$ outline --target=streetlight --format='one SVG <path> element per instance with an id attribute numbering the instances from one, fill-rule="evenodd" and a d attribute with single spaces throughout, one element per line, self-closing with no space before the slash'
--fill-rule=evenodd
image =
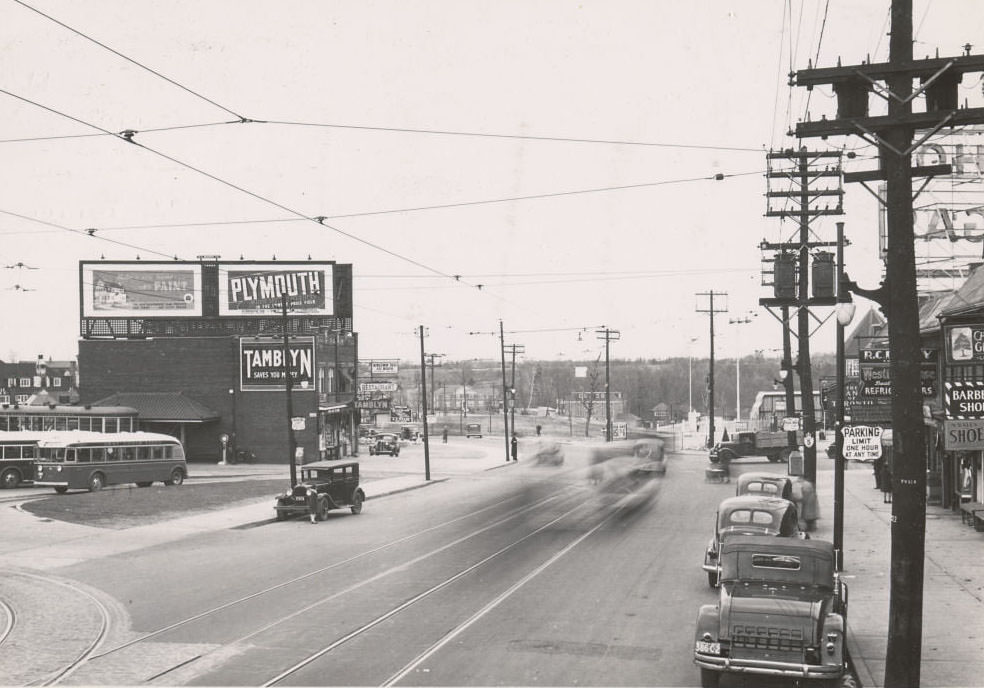
<path id="1" fill-rule="evenodd" d="M 738 344 L 738 336 L 736 332 L 736 423 L 735 430 L 738 431 L 738 423 L 740 419 L 740 352 Z M 735 319 L 729 319 L 729 324 L 736 325 L 752 323 L 751 317 L 757 317 L 757 313 L 749 310 L 744 317 Z"/>

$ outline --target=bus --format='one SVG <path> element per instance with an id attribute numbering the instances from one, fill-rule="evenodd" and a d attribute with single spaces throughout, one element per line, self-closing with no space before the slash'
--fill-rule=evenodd
<path id="1" fill-rule="evenodd" d="M 781 431 L 783 417 L 800 417 L 802 410 L 802 401 L 800 391 L 794 391 L 795 411 L 787 412 L 786 396 L 784 391 L 759 391 L 751 408 L 749 418 L 749 429 L 761 431 Z M 824 410 L 821 404 L 821 398 L 819 390 L 813 393 L 814 399 L 814 413 L 816 422 L 820 427 L 824 427 Z"/>
<path id="2" fill-rule="evenodd" d="M 132 483 L 139 487 L 148 487 L 156 480 L 168 485 L 181 485 L 187 476 L 187 465 L 184 450 L 179 439 L 169 435 L 149 432 L 105 433 L 76 431 L 72 432 L 52 432 L 39 435 L 37 457 L 35 461 L 35 486 L 52 486 L 59 494 L 71 489 L 87 489 L 93 492 L 109 485 Z"/>
<path id="3" fill-rule="evenodd" d="M 0 409 L 0 431 L 67 431 L 76 430 L 113 433 L 118 432 L 130 432 L 138 430 L 138 411 L 132 407 L 103 406 L 41 405 L 1 404 Z"/>
<path id="4" fill-rule="evenodd" d="M 21 483 L 32 479 L 34 475 L 34 462 L 37 456 L 38 433 L 18 432 L 5 432 L 0 434 L 0 486 L 5 489 L 17 488 Z"/>

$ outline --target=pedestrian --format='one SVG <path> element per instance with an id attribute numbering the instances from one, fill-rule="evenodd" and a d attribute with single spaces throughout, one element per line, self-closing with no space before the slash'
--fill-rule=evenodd
<path id="1" fill-rule="evenodd" d="M 875 489 L 882 490 L 882 474 L 885 464 L 885 460 L 884 456 L 880 456 L 874 460 L 872 467 L 875 484 Z"/>
<path id="2" fill-rule="evenodd" d="M 892 499 L 892 471 L 890 466 L 887 461 L 883 461 L 883 463 L 880 475 L 880 485 L 883 496 L 883 503 L 891 503 Z"/>
<path id="3" fill-rule="evenodd" d="M 518 461 L 518 441 L 517 437 L 515 433 L 513 433 L 510 445 L 511 447 L 511 456 L 513 461 Z"/>
<path id="4" fill-rule="evenodd" d="M 318 497 L 316 489 L 312 486 L 307 486 L 305 496 L 306 494 L 306 501 L 309 513 L 309 517 L 312 524 L 316 523 L 318 512 Z"/>
<path id="5" fill-rule="evenodd" d="M 537 424 L 536 427 L 536 434 L 538 437 L 541 436 L 542 426 L 539 424 Z"/>
<path id="6" fill-rule="evenodd" d="M 448 431 L 446 426 L 444 426 L 442 432 L 442 441 L 445 445 L 446 444 L 448 439 Z"/>

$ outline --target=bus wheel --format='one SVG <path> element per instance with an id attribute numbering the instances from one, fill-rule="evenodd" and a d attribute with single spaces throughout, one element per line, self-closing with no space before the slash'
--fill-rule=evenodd
<path id="1" fill-rule="evenodd" d="M 53 489 L 59 494 L 63 494 L 67 493 L 68 489 L 68 487 L 64 486 L 57 486 Z"/>
<path id="2" fill-rule="evenodd" d="M 144 488 L 148 487 L 152 485 L 152 481 L 143 481 L 139 482 L 135 482 L 136 486 L 140 488 Z"/>
<path id="3" fill-rule="evenodd" d="M 166 482 L 167 485 L 178 486 L 182 484 L 184 480 L 184 475 L 183 471 L 179 468 L 175 468 Z"/>
<path id="4" fill-rule="evenodd" d="M 2 476 L 0 476 L 0 484 L 3 488 L 8 489 L 16 488 L 20 483 L 21 477 L 17 470 L 11 468 L 3 472 Z"/>
<path id="5" fill-rule="evenodd" d="M 89 492 L 95 492 L 101 490 L 105 483 L 104 476 L 100 473 L 94 473 L 89 479 Z"/>

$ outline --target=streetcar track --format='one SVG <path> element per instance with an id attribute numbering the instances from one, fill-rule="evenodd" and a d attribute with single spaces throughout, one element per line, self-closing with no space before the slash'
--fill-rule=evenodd
<path id="1" fill-rule="evenodd" d="M 275 685 L 345 643 L 363 634 L 436 592 L 448 586 L 532 537 L 540 533 L 585 506 L 582 502 L 552 520 L 508 544 L 491 554 L 409 599 L 320 649 L 261 685 L 265 688 Z M 612 516 L 610 515 L 588 532 L 593 532 Z M 314 608 L 328 599 L 310 605 Z M 394 568 L 403 568 L 406 564 Z M 583 540 L 583 535 L 576 542 Z"/>
<path id="2" fill-rule="evenodd" d="M 99 612 L 100 620 L 99 629 L 94 638 L 83 650 L 78 656 L 61 669 L 54 671 L 46 678 L 35 680 L 27 685 L 51 686 L 58 683 L 72 674 L 90 658 L 108 634 L 110 621 L 110 612 L 100 600 L 88 591 L 81 587 L 70 582 L 51 577 L 19 571 L 14 574 L 40 581 L 44 583 L 58 585 L 68 589 L 74 593 L 88 598 Z"/>
<path id="3" fill-rule="evenodd" d="M 343 560 L 279 583 L 204 611 L 88 657 L 90 661 L 102 658 L 205 618 L 334 569 L 346 566 L 358 560 L 372 555 L 495 508 L 501 506 L 501 501 L 483 508 L 391 541 Z M 281 618 L 228 643 L 232 644 L 244 641 L 272 627 L 290 620 L 316 606 L 397 572 L 405 571 L 406 567 L 420 562 L 468 539 L 476 536 L 529 511 L 561 498 L 575 488 L 567 487 L 563 493 L 553 495 L 545 499 L 513 509 L 496 521 L 429 552 L 402 563 L 348 588 L 321 599 L 299 610 Z"/>
<path id="4" fill-rule="evenodd" d="M 0 647 L 2 647 L 3 643 L 7 640 L 16 624 L 16 615 L 14 610 L 5 600 L 0 600 L 0 605 L 5 613 L 6 619 L 5 627 L 0 635 Z"/>
<path id="5" fill-rule="evenodd" d="M 441 649 L 459 635 L 465 631 L 552 565 L 559 560 L 607 523 L 622 509 L 620 505 L 593 527 L 578 537 L 496 597 L 465 621 L 447 633 L 429 648 L 408 663 L 395 674 L 380 685 L 382 686 L 392 686 Z"/>

